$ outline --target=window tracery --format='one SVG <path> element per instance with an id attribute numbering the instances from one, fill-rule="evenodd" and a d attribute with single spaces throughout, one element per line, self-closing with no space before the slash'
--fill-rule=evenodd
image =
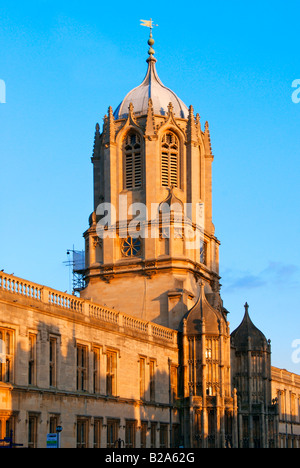
<path id="1" fill-rule="evenodd" d="M 141 254 L 142 244 L 142 242 L 140 238 L 135 238 L 128 236 L 122 243 L 122 248 L 121 248 L 123 256 L 127 257 L 138 256 Z"/>

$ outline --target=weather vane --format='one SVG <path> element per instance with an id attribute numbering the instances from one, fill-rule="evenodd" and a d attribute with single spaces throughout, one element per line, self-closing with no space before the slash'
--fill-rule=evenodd
<path id="1" fill-rule="evenodd" d="M 141 22 L 140 26 L 141 25 L 147 27 L 151 28 L 150 29 L 150 31 L 151 33 L 154 26 L 158 26 L 157 24 L 153 24 L 153 22 L 151 18 L 149 19 L 151 20 L 140 20 Z"/>
<path id="2" fill-rule="evenodd" d="M 155 52 L 153 48 L 152 47 L 154 44 L 154 40 L 152 36 L 152 30 L 154 26 L 158 26 L 157 24 L 153 24 L 153 23 L 152 19 L 148 20 L 141 20 L 140 19 L 141 23 L 140 25 L 151 28 L 150 29 L 150 36 L 148 42 L 150 48 L 148 52 L 149 56 L 153 56 Z"/>

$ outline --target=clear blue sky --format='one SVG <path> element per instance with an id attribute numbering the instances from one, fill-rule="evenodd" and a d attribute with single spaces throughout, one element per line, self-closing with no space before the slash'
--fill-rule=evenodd
<path id="1" fill-rule="evenodd" d="M 241 322 L 246 300 L 253 321 L 272 342 L 272 364 L 300 374 L 300 363 L 292 362 L 292 342 L 300 337 L 300 262 L 299 239 L 300 105 L 292 102 L 292 81 L 300 78 L 299 33 L 300 1 L 238 1 L 190 2 L 184 9 L 181 2 L 150 2 L 144 7 L 141 2 L 87 2 L 46 0 L 5 2 L 0 5 L 0 78 L 6 82 L 6 104 L 0 104 L 1 219 L 0 266 L 7 272 L 63 291 L 69 289 L 69 271 L 65 264 L 67 248 L 83 249 L 82 233 L 88 226 L 88 217 L 92 210 L 92 168 L 91 161 L 95 123 L 101 124 L 110 104 L 114 110 L 127 92 L 141 83 L 146 71 L 148 29 L 139 26 L 140 20 L 152 18 L 159 25 L 154 32 L 157 69 L 162 82 L 176 92 L 187 105 L 192 104 L 201 117 L 202 125 L 209 120 L 213 152 L 215 156 L 213 168 L 213 203 L 216 234 L 221 241 L 220 260 L 224 306 L 230 311 L 231 331 Z"/>

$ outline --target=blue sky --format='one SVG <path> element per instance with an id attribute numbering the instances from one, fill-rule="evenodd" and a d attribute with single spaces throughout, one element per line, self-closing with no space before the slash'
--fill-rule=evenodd
<path id="1" fill-rule="evenodd" d="M 88 225 L 88 217 L 92 210 L 92 168 L 91 161 L 95 123 L 101 124 L 109 106 L 115 109 L 128 91 L 141 83 L 146 71 L 148 30 L 139 25 L 141 19 L 153 18 L 158 25 L 154 32 L 158 74 L 163 83 L 176 92 L 188 107 L 191 103 L 203 122 L 209 121 L 214 159 L 213 171 L 213 212 L 217 238 L 221 240 L 220 263 L 223 304 L 230 312 L 229 318 L 232 330 L 241 322 L 247 300 L 252 321 L 271 339 L 274 365 L 300 374 L 300 364 L 291 360 L 293 340 L 300 339 L 300 267 L 299 234 L 300 105 L 292 102 L 292 82 L 300 77 L 299 42 L 300 1 L 270 2 L 265 0 L 248 3 L 237 1 L 191 2 L 184 10 L 181 2 L 153 2 L 144 6 L 139 2 L 64 2 L 42 0 L 23 2 L 0 2 L 0 79 L 6 83 L 6 104 L 0 104 L 1 218 L 0 266 L 7 272 L 63 291 L 69 289 L 70 282 L 66 251 L 74 246 L 79 250 L 83 248 L 82 234 Z"/>

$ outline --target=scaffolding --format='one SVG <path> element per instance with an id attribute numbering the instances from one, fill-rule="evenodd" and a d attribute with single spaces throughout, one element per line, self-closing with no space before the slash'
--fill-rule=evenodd
<path id="1" fill-rule="evenodd" d="M 69 266 L 70 272 L 70 276 L 72 276 L 72 294 L 79 292 L 85 288 L 85 252 L 76 250 L 72 249 L 67 249 L 68 260 L 64 263 Z"/>

